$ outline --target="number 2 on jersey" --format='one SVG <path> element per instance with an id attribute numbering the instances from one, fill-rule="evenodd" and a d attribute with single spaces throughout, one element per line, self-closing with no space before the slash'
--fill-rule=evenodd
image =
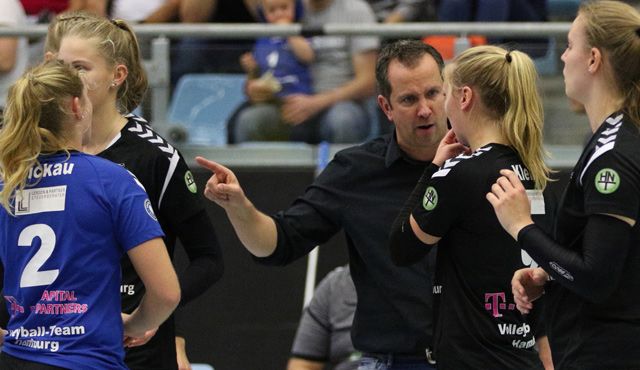
<path id="1" fill-rule="evenodd" d="M 39 270 L 49 258 L 52 254 L 54 250 L 56 242 L 56 237 L 53 229 L 47 225 L 43 224 L 36 224 L 26 227 L 20 234 L 18 240 L 18 246 L 30 247 L 37 236 L 41 241 L 41 245 L 38 250 L 26 265 L 21 276 L 20 284 L 20 288 L 48 285 L 54 282 L 59 273 L 59 269 L 40 271 Z"/>

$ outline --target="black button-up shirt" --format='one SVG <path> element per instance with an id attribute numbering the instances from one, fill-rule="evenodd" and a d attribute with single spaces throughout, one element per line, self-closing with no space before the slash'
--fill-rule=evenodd
<path id="1" fill-rule="evenodd" d="M 426 348 L 431 346 L 432 332 L 432 278 L 433 258 L 428 258 L 410 267 L 397 267 L 392 263 L 388 247 L 389 234 L 392 223 L 410 194 L 428 163 L 412 160 L 399 148 L 394 134 L 389 134 L 357 146 L 340 151 L 302 196 L 295 201 L 290 208 L 274 216 L 278 230 L 278 244 L 274 254 L 265 258 L 256 258 L 260 263 L 281 265 L 289 263 L 307 254 L 317 245 L 325 242 L 342 229 L 345 233 L 350 255 L 350 266 L 358 297 L 357 307 L 352 330 L 352 337 L 355 349 L 366 352 L 424 355 Z"/>

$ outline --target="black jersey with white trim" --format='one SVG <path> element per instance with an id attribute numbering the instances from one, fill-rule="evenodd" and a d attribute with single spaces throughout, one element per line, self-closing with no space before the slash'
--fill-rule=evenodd
<path id="1" fill-rule="evenodd" d="M 489 144 L 468 155 L 461 155 L 446 161 L 430 180 L 422 203 L 414 210 L 413 215 L 424 232 L 442 238 L 438 244 L 436 271 L 433 290 L 436 310 L 435 346 L 438 369 L 543 369 L 535 348 L 535 324 L 533 318 L 521 315 L 515 306 L 510 284 L 514 271 L 533 262 L 526 253 L 520 250 L 514 240 L 501 227 L 490 204 L 486 199 L 486 195 L 499 176 L 500 169 L 510 169 L 517 173 L 527 189 L 534 189 L 534 183 L 529 172 L 513 149 L 499 144 Z"/>
<path id="2" fill-rule="evenodd" d="M 123 166 L 135 175 L 145 188 L 159 222 L 166 236 L 164 240 L 169 252 L 169 256 L 173 256 L 176 240 L 176 225 L 204 209 L 204 205 L 197 191 L 193 176 L 179 151 L 151 129 L 146 120 L 137 116 L 130 114 L 126 116 L 128 120 L 115 142 L 98 155 Z M 161 325 L 154 337 L 145 346 L 128 349 L 126 360 L 128 366 L 133 369 L 177 369 L 175 346 L 175 332 L 173 316 Z M 131 313 L 138 305 L 146 290 L 127 256 L 122 259 L 122 272 L 121 295 L 123 312 Z"/>
<path id="3" fill-rule="evenodd" d="M 602 302 L 590 302 L 557 283 L 547 288 L 548 322 L 548 333 L 556 369 L 640 369 L 640 256 L 640 228 L 638 224 L 640 211 L 640 129 L 622 113 L 616 112 L 607 118 L 591 138 L 573 171 L 571 178 L 563 196 L 557 218 L 555 240 L 565 248 L 581 253 L 585 228 L 590 214 L 608 214 L 624 216 L 635 221 L 626 255 L 619 255 L 625 261 L 620 281 L 610 281 L 617 286 L 612 295 Z M 570 279 L 571 271 L 562 266 L 558 266 Z M 604 245 L 601 248 L 620 248 L 624 246 Z"/>

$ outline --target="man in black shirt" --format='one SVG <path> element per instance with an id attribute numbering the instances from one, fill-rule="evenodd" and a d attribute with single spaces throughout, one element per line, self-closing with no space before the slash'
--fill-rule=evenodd
<path id="1" fill-rule="evenodd" d="M 378 102 L 387 117 L 395 126 L 394 132 L 339 152 L 315 181 L 289 208 L 271 217 L 257 210 L 245 195 L 233 171 L 198 156 L 198 163 L 214 172 L 207 185 L 204 195 L 224 208 L 241 241 L 261 264 L 285 265 L 309 253 L 316 245 L 324 243 L 341 229 L 345 231 L 350 257 L 350 270 L 359 296 L 352 331 L 353 346 L 364 353 L 360 368 L 370 369 L 433 369 L 430 353 L 432 338 L 432 308 L 431 285 L 432 261 L 425 259 L 410 267 L 397 267 L 392 263 L 387 246 L 390 227 L 395 217 L 435 152 L 439 142 L 447 130 L 441 72 L 443 65 L 442 59 L 435 49 L 418 41 L 399 41 L 384 47 L 377 61 L 376 76 L 380 92 Z"/>

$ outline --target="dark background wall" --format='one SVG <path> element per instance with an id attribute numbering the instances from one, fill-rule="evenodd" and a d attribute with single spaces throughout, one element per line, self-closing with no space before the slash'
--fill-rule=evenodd
<path id="1" fill-rule="evenodd" d="M 191 361 L 212 364 L 216 370 L 268 370 L 285 369 L 290 348 L 302 309 L 307 262 L 307 258 L 303 258 L 288 266 L 282 267 L 263 266 L 254 262 L 237 238 L 223 210 L 215 204 L 207 201 L 207 208 L 215 227 L 223 251 L 225 266 L 224 277 L 202 296 L 188 304 L 182 312 L 186 335 L 188 355 Z M 270 214 L 286 207 L 313 181 L 314 168 L 291 168 L 263 167 L 233 169 L 247 195 L 259 209 Z M 320 249 L 317 276 L 317 282 L 335 267 L 347 263 L 348 257 L 343 235 L 338 235 Z M 200 192 L 210 175 L 192 166 Z M 177 270 L 186 265 L 186 256 L 182 248 L 178 246 L 176 258 Z"/>

